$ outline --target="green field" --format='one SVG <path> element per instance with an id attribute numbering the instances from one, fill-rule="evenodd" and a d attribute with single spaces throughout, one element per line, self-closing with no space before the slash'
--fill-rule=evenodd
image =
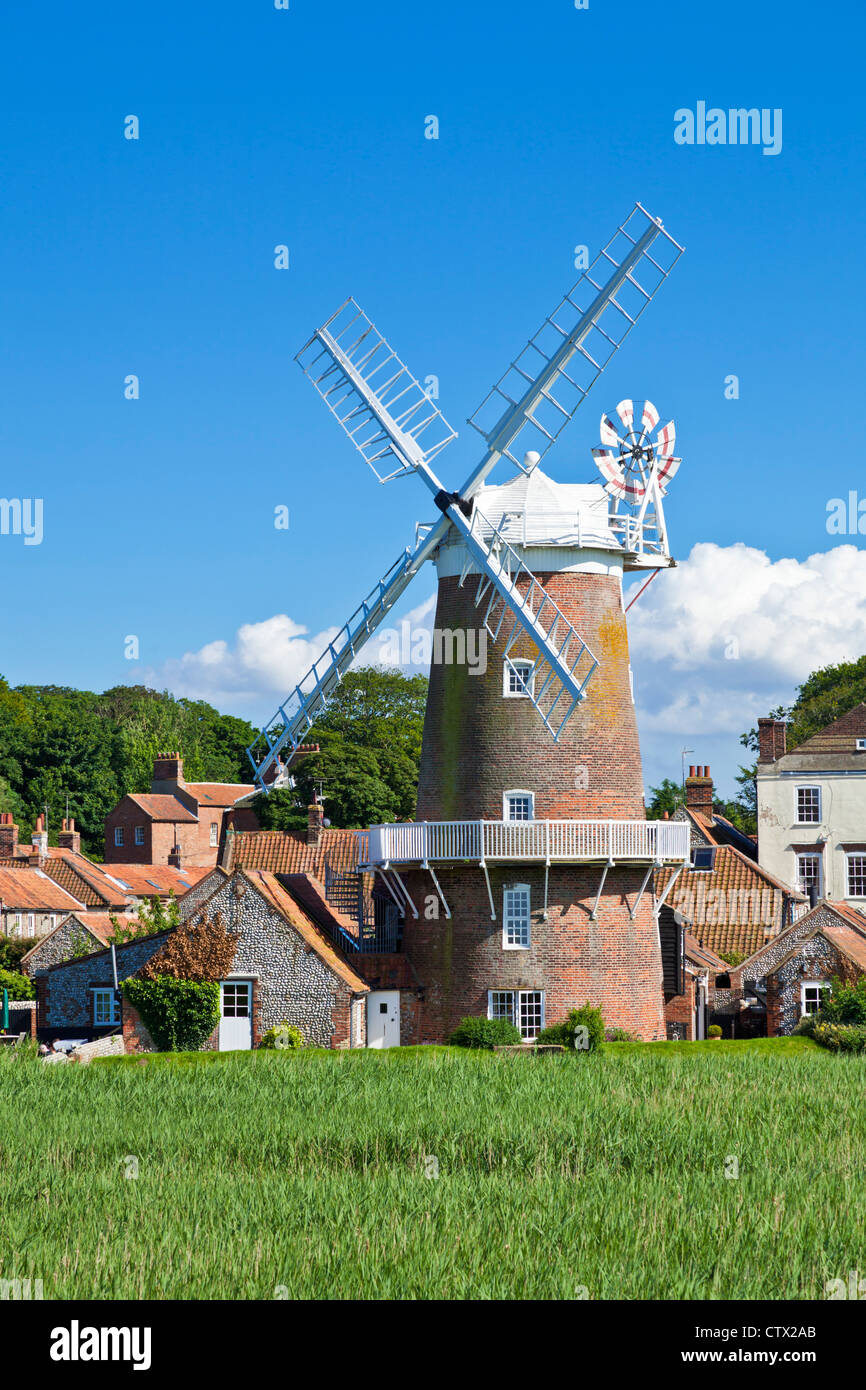
<path id="1" fill-rule="evenodd" d="M 866 1266 L 866 1057 L 832 1055 L 801 1038 L 757 1043 L 610 1045 L 598 1056 L 519 1057 L 429 1049 L 344 1053 L 189 1054 L 56 1067 L 0 1055 L 0 1277 L 42 1279 L 45 1298 L 652 1298 L 822 1298 L 825 1282 Z"/>

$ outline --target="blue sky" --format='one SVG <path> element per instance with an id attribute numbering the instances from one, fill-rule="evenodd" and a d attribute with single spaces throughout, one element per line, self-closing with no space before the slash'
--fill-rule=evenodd
<path id="1" fill-rule="evenodd" d="M 598 249 L 639 198 L 686 247 L 686 255 L 544 464 L 561 480 L 590 481 L 599 414 L 625 395 L 649 396 L 676 421 L 683 462 L 666 511 L 680 573 L 662 576 L 631 612 L 647 781 L 678 773 L 684 743 L 731 790 L 740 730 L 818 664 L 866 651 L 866 583 L 859 538 L 827 535 L 827 500 L 866 487 L 858 447 L 863 348 L 864 121 L 860 65 L 866 22 L 856 4 L 642 4 L 621 0 L 456 4 L 292 0 L 287 12 L 267 0 L 176 5 L 153 0 L 145 7 L 6 4 L 0 23 L 2 342 L 0 349 L 0 495 L 44 498 L 43 544 L 0 535 L 5 588 L 0 669 L 11 682 L 52 682 L 95 688 L 145 678 L 256 719 L 269 715 L 309 640 L 339 624 L 432 509 L 412 479 L 379 487 L 291 358 L 317 325 L 353 293 L 419 377 L 439 376 L 442 410 L 461 435 L 440 459 L 446 483 L 458 485 L 477 458 L 477 437 L 463 421 L 571 282 L 575 245 Z M 759 146 L 677 146 L 673 112 L 697 104 L 783 110 L 782 152 L 767 157 Z M 421 605 L 433 588 L 433 574 L 417 579 L 406 608 Z M 291 269 L 274 269 L 274 245 L 290 246 Z M 124 637 L 139 637 L 141 662 L 124 660 Z M 276 505 L 290 507 L 289 532 L 273 529 Z M 140 377 L 140 400 L 124 400 L 124 377 Z M 126 115 L 139 116 L 140 140 L 123 139 Z M 726 375 L 739 376 L 739 400 L 724 399 Z M 440 139 L 423 138 L 427 115 L 439 117 Z M 721 651 L 731 634 L 742 639 L 736 661 Z M 280 654 L 271 621 L 286 614 Z"/>

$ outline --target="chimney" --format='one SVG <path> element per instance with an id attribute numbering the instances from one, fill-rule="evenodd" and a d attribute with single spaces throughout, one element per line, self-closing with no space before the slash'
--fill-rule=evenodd
<path id="1" fill-rule="evenodd" d="M 709 766 L 699 766 L 690 766 L 689 775 L 685 782 L 686 804 L 687 809 L 708 816 L 712 816 L 713 798 L 713 784 L 710 774 Z"/>
<path id="2" fill-rule="evenodd" d="M 307 846 L 317 847 L 320 843 L 324 827 L 324 808 L 319 802 L 308 806 Z"/>
<path id="3" fill-rule="evenodd" d="M 758 761 L 762 763 L 771 763 L 786 755 L 786 724 L 784 720 L 766 717 L 758 719 L 759 752 Z"/>
<path id="4" fill-rule="evenodd" d="M 36 851 L 36 857 L 40 860 L 47 857 L 48 843 L 48 833 L 44 826 L 44 816 L 41 814 L 37 816 L 34 831 L 31 837 L 31 843 Z"/>
<path id="5" fill-rule="evenodd" d="M 183 760 L 179 753 L 159 753 L 154 760 L 151 794 L 170 794 L 174 792 L 178 785 L 184 785 L 183 772 Z"/>
<path id="6" fill-rule="evenodd" d="M 76 831 L 74 818 L 64 818 L 62 824 L 62 828 L 58 836 L 58 846 L 71 851 L 77 854 L 80 853 L 80 842 L 81 838 L 80 833 Z"/>
<path id="7" fill-rule="evenodd" d="M 13 816 L 11 812 L 2 812 L 0 816 L 0 858 L 14 858 L 17 854 L 19 827 L 13 822 Z"/>

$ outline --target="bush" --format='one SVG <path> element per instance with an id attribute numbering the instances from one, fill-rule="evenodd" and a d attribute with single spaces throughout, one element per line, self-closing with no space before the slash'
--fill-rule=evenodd
<path id="1" fill-rule="evenodd" d="M 449 1037 L 450 1045 L 461 1047 L 492 1050 L 495 1046 L 520 1044 L 523 1040 L 519 1029 L 505 1018 L 491 1019 L 484 1017 L 464 1017 Z"/>
<path id="2" fill-rule="evenodd" d="M 722 1029 L 720 1025 L 713 1024 L 708 1027 L 707 1032 L 708 1039 L 722 1038 Z"/>
<path id="3" fill-rule="evenodd" d="M 866 1025 L 860 1024 L 843 1025 L 819 1020 L 813 1023 L 811 1034 L 815 1041 L 828 1049 L 841 1052 L 856 1053 L 866 1051 Z"/>
<path id="4" fill-rule="evenodd" d="M 265 1049 L 285 1049 L 292 1050 L 301 1048 L 305 1046 L 305 1041 L 301 1029 L 286 1022 L 283 1022 L 268 1029 L 263 1036 L 260 1046 Z"/>
<path id="5" fill-rule="evenodd" d="M 607 1036 L 607 1040 L 611 1042 L 630 1042 L 639 1040 L 633 1034 L 622 1028 L 613 1028 Z"/>
<path id="6" fill-rule="evenodd" d="M 9 1001 L 28 1000 L 35 998 L 35 988 L 31 979 L 27 976 L 10 970 L 0 969 L 0 1000 L 2 1000 L 2 989 L 8 990 Z"/>
<path id="7" fill-rule="evenodd" d="M 582 1051 L 597 1051 L 605 1040 L 605 1027 L 601 1010 L 586 1003 L 581 1009 L 571 1009 L 565 1021 L 542 1030 L 537 1039 L 539 1044 L 559 1044 L 571 1049 Z"/>
<path id="8" fill-rule="evenodd" d="M 220 1016 L 220 987 L 216 982 L 179 980 L 169 976 L 160 976 L 155 979 L 130 978 L 122 982 L 121 990 L 125 998 L 136 1008 L 160 1051 L 194 1051 L 199 1049 L 217 1026 Z"/>
<path id="9" fill-rule="evenodd" d="M 844 983 L 838 979 L 834 979 L 831 992 L 824 995 L 818 1015 L 819 1020 L 833 1023 L 859 1025 L 866 1024 L 866 977 L 862 977 L 854 983 Z"/>

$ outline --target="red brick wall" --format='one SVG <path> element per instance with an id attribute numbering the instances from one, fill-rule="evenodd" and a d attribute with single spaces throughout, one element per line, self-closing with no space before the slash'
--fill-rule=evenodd
<path id="1" fill-rule="evenodd" d="M 491 867 L 490 873 L 498 920 L 491 921 L 484 875 L 479 868 L 436 868 L 452 919 L 424 920 L 424 900 L 434 892 L 429 875 L 416 871 L 406 875 L 406 885 L 420 913 L 418 921 L 408 915 L 404 930 L 404 950 L 416 977 L 419 999 L 406 1014 L 402 1042 L 443 1041 L 463 1015 L 487 1015 L 489 989 L 540 989 L 545 992 L 546 1024 L 562 1021 L 570 1009 L 588 1002 L 602 1009 L 607 1026 L 625 1028 L 642 1039 L 664 1038 L 661 956 L 650 894 L 646 892 L 634 921 L 629 919 L 645 870 L 621 866 L 609 871 L 596 923 L 589 920 L 602 867 L 551 866 L 549 878 L 549 921 L 542 921 L 544 870 L 538 866 Z M 532 895 L 532 946 L 529 951 L 502 949 L 502 888 L 520 882 L 529 883 Z"/>
<path id="2" fill-rule="evenodd" d="M 533 790 L 537 818 L 644 817 L 643 782 L 635 711 L 630 690 L 628 639 L 619 578 L 606 575 L 556 573 L 537 576 L 601 662 L 587 688 L 587 698 L 572 716 L 556 743 L 528 700 L 504 698 L 502 644 L 488 641 L 486 674 L 473 676 L 466 665 L 432 665 L 422 748 L 417 820 L 502 818 L 502 794 L 509 789 Z M 470 578 L 461 589 L 457 578 L 440 580 L 435 626 L 440 629 L 478 629 L 485 611 L 473 603 L 476 584 Z M 512 656 L 530 656 L 530 648 L 517 643 Z"/>
<path id="3" fill-rule="evenodd" d="M 687 1040 L 694 1040 L 695 985 L 693 976 L 685 975 L 685 989 L 683 993 L 665 998 L 664 1013 L 665 1024 L 676 1024 L 683 1025 L 685 1029 L 683 1036 Z"/>
<path id="4" fill-rule="evenodd" d="M 218 862 L 219 844 L 222 834 L 224 812 L 223 808 L 201 807 L 197 823 L 152 822 L 129 797 L 124 797 L 118 805 L 108 816 L 105 823 L 105 863 L 166 864 L 173 862 L 172 853 L 176 839 L 180 849 L 180 867 L 214 867 Z M 144 828 L 144 846 L 135 845 L 135 826 Z M 124 829 L 123 846 L 115 846 L 115 829 L 118 825 Z M 210 823 L 216 823 L 218 845 L 210 846 Z M 254 825 L 239 828 L 258 828 L 253 816 Z"/>

